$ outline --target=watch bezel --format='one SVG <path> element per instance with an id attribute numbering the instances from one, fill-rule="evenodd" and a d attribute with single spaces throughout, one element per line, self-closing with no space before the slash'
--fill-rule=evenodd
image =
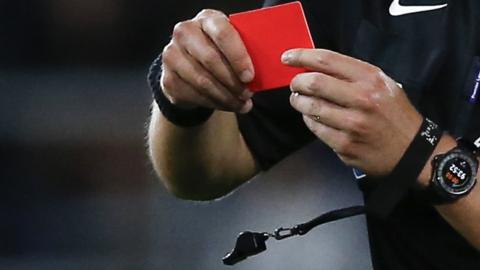
<path id="1" fill-rule="evenodd" d="M 436 165 L 434 169 L 434 176 L 433 180 L 434 184 L 437 188 L 437 190 L 441 192 L 443 196 L 451 200 L 458 198 L 467 194 L 472 190 L 476 183 L 477 172 L 478 168 L 478 161 L 475 156 L 472 155 L 457 147 L 451 151 L 441 155 L 435 157 Z M 454 188 L 449 185 L 444 177 L 443 172 L 447 163 L 454 159 L 458 159 L 465 160 L 470 168 L 471 174 L 464 182 L 465 184 L 458 188 Z"/>

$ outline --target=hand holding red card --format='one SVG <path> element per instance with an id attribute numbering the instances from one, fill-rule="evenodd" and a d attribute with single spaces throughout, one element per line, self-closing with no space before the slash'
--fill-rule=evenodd
<path id="1" fill-rule="evenodd" d="M 306 71 L 305 69 L 287 66 L 281 62 L 281 56 L 286 50 L 297 48 L 314 48 L 314 46 L 306 20 L 301 3 L 297 1 L 291 3 L 245 12 L 230 15 L 230 20 L 232 24 L 238 31 L 252 59 L 255 70 L 255 79 L 248 85 L 252 92 L 269 90 L 281 87 L 288 86 L 295 75 Z"/>

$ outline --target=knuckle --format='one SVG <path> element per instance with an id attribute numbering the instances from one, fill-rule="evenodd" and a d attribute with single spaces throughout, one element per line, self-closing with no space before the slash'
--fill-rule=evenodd
<path id="1" fill-rule="evenodd" d="M 220 55 L 215 51 L 213 50 L 208 50 L 203 53 L 201 61 L 204 66 L 208 68 L 212 66 L 214 66 L 220 63 L 221 61 Z"/>
<path id="2" fill-rule="evenodd" d="M 165 47 L 164 48 L 162 52 L 162 58 L 163 64 L 165 64 L 169 65 L 176 57 L 176 49 L 172 42 Z"/>
<path id="3" fill-rule="evenodd" d="M 221 24 L 216 24 L 216 27 L 213 28 L 213 32 L 212 34 L 214 39 L 215 39 L 219 42 L 226 42 L 230 39 L 231 35 L 231 32 L 225 25 Z"/>
<path id="4" fill-rule="evenodd" d="M 184 36 L 186 30 L 185 27 L 185 23 L 187 22 L 180 22 L 176 24 L 173 29 L 173 37 L 179 39 L 177 38 L 182 38 L 180 37 Z"/>
<path id="5" fill-rule="evenodd" d="M 249 68 L 249 62 L 247 57 L 246 54 L 241 53 L 241 51 L 238 51 L 234 54 L 228 60 L 229 62 L 235 70 L 242 70 L 242 71 Z"/>
<path id="6" fill-rule="evenodd" d="M 351 154 L 353 147 L 353 143 L 349 136 L 343 136 L 339 138 L 337 138 L 338 140 L 337 147 L 336 145 L 335 150 L 338 154 L 343 155 L 351 155 Z"/>
<path id="7" fill-rule="evenodd" d="M 307 87 L 312 90 L 315 90 L 321 88 L 324 82 L 324 78 L 320 73 L 316 73 L 311 76 L 310 80 L 308 80 Z"/>
<path id="8" fill-rule="evenodd" d="M 317 64 L 323 66 L 328 66 L 330 61 L 332 57 L 331 52 L 324 50 L 320 50 L 319 53 L 316 54 L 315 59 L 314 59 Z"/>
<path id="9" fill-rule="evenodd" d="M 223 13 L 217 10 L 211 9 L 203 9 L 198 13 L 197 17 L 202 18 L 215 16 L 224 15 Z"/>
<path id="10" fill-rule="evenodd" d="M 370 73 L 375 75 L 379 75 L 381 72 L 382 74 L 382 72 L 381 68 L 377 67 L 378 66 L 370 65 L 370 63 L 367 67 L 367 68 L 369 72 Z"/>
<path id="11" fill-rule="evenodd" d="M 320 100 L 316 100 L 310 99 L 308 102 L 308 112 L 309 112 L 318 116 L 321 118 L 321 117 L 326 115 L 327 111 L 326 112 L 326 107 L 322 105 Z"/>
<path id="12" fill-rule="evenodd" d="M 344 120 L 347 121 L 347 128 L 351 131 L 357 134 L 363 134 L 367 132 L 368 130 L 368 124 L 366 120 L 363 117 L 357 116 L 353 117 L 348 117 L 348 118 Z"/>
<path id="13" fill-rule="evenodd" d="M 173 33 L 173 38 L 178 40 L 183 39 L 183 38 L 188 36 L 191 28 L 193 26 L 193 22 L 191 21 L 183 21 L 178 23 L 174 26 Z"/>
<path id="14" fill-rule="evenodd" d="M 370 66 L 369 65 L 367 75 L 368 73 L 367 79 L 370 85 L 375 89 L 381 88 L 385 86 L 385 83 L 384 78 L 382 75 L 382 70 L 379 68 L 375 66 Z"/>
<path id="15" fill-rule="evenodd" d="M 371 111 L 375 109 L 376 107 L 378 96 L 376 90 L 374 90 L 366 88 L 367 89 L 361 89 L 355 100 L 356 104 L 355 105 L 360 108 L 366 111 Z"/>
<path id="16" fill-rule="evenodd" d="M 173 78 L 166 72 L 165 71 L 162 75 L 160 82 L 161 87 L 164 91 L 167 90 L 167 91 L 173 88 L 174 88 L 175 83 Z"/>
<path id="17" fill-rule="evenodd" d="M 214 11 L 215 10 L 209 9 L 202 9 L 198 14 L 197 16 L 211 16 Z"/>
<path id="18" fill-rule="evenodd" d="M 204 90 L 208 89 L 212 87 L 212 83 L 208 77 L 202 75 L 198 75 L 195 79 L 195 84 L 197 88 Z"/>

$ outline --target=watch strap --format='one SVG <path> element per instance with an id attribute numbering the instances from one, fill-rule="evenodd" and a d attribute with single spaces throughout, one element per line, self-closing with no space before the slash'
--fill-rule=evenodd
<path id="1" fill-rule="evenodd" d="M 377 218 L 384 219 L 388 217 L 397 205 L 406 195 L 409 190 L 414 184 L 423 168 L 432 154 L 442 135 L 442 131 L 437 124 L 425 117 L 416 135 L 397 165 L 389 175 L 380 179 L 370 179 L 370 181 L 376 181 L 380 183 L 366 199 L 366 207 L 367 213 Z"/>
<path id="2" fill-rule="evenodd" d="M 458 147 L 464 148 L 465 149 L 470 152 L 473 156 L 478 156 L 480 151 L 480 149 L 476 147 L 476 145 L 471 141 L 465 138 L 460 137 L 462 138 L 457 139 Z"/>

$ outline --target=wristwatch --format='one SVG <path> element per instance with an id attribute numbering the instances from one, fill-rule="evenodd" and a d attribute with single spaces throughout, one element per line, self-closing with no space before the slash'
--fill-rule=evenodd
<path id="1" fill-rule="evenodd" d="M 435 156 L 432 162 L 432 177 L 429 185 L 427 188 L 427 192 L 429 199 L 432 204 L 441 204 L 453 202 L 466 195 L 473 189 L 476 183 L 476 179 L 479 163 L 476 154 L 476 148 L 471 148 L 471 143 L 459 138 L 457 147 L 454 148 L 446 153 Z"/>

